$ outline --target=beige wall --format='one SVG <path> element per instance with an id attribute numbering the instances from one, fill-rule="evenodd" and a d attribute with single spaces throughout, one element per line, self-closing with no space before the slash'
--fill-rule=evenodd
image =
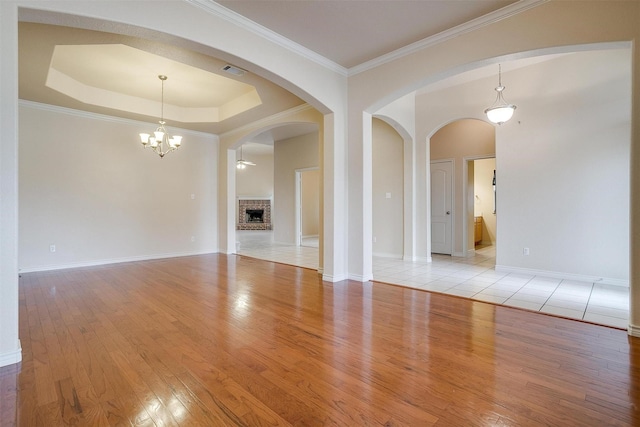
<path id="1" fill-rule="evenodd" d="M 495 155 L 495 127 L 479 120 L 464 119 L 453 122 L 441 128 L 431 138 L 431 160 L 454 159 L 454 189 L 453 226 L 454 233 L 453 246 L 454 255 L 465 256 L 463 241 L 463 222 L 469 219 L 465 213 L 463 201 L 464 197 L 464 167 L 465 157 L 477 157 Z"/>
<path id="2" fill-rule="evenodd" d="M 320 192 L 320 172 L 317 170 L 302 171 L 301 176 L 301 215 L 302 223 L 301 225 L 303 237 L 319 236 Z"/>
<path id="3" fill-rule="evenodd" d="M 296 195 L 295 188 L 296 170 L 319 167 L 319 147 L 318 132 L 308 134 L 275 142 L 274 147 L 274 195 L 272 217 L 274 232 L 274 241 L 292 244 L 296 244 L 295 233 L 295 201 Z"/>
<path id="4" fill-rule="evenodd" d="M 495 168 L 495 158 L 489 159 L 474 160 L 474 180 L 473 185 L 474 191 L 474 195 L 473 207 L 475 216 L 481 216 L 483 219 L 483 224 L 482 243 L 486 245 L 495 244 L 496 228 L 496 215 L 493 211 L 493 207 L 494 197 L 492 181 Z"/>
<path id="5" fill-rule="evenodd" d="M 120 121 L 101 116 L 80 115 L 71 111 L 25 103 L 20 107 L 19 126 L 20 135 L 19 170 L 19 268 L 23 271 L 58 268 L 217 251 L 216 214 L 216 184 L 217 142 L 212 135 L 180 132 L 184 135 L 182 148 L 162 159 L 150 150 L 142 147 L 135 137 L 138 133 L 156 125 Z M 50 251 L 50 245 L 56 245 L 55 253 Z"/>
<path id="6" fill-rule="evenodd" d="M 374 118 L 372 122 L 373 131 L 372 138 L 372 180 L 373 238 L 373 255 L 378 256 L 401 258 L 403 254 L 403 150 L 404 141 L 396 131 L 384 121 Z"/>
<path id="7" fill-rule="evenodd" d="M 273 197 L 274 187 L 274 158 L 273 154 L 269 154 L 259 155 L 253 154 L 249 157 L 245 154 L 245 159 L 254 162 L 256 166 L 247 166 L 244 170 L 236 169 L 236 195 L 241 198 L 256 198 L 269 199 Z"/>

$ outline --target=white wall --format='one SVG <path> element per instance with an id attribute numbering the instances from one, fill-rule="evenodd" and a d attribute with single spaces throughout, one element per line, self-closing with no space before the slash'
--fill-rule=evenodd
<path id="1" fill-rule="evenodd" d="M 244 169 L 236 169 L 236 193 L 239 198 L 258 198 L 269 199 L 273 197 L 274 189 L 274 157 L 272 153 L 270 154 L 253 154 L 250 156 L 244 155 L 245 159 L 254 162 L 256 166 L 248 166 Z"/>
<path id="2" fill-rule="evenodd" d="M 537 95 L 520 100 L 522 109 L 513 125 L 505 128 L 497 143 L 498 268 L 530 269 L 566 273 L 625 284 L 629 278 L 629 175 L 631 104 L 630 58 L 629 51 L 608 51 L 609 63 L 597 60 L 598 54 L 588 53 L 560 58 L 513 73 L 509 78 L 511 87 L 540 79 L 540 68 L 557 70 L 553 79 L 541 86 Z M 625 64 L 612 74 L 612 63 Z M 530 248 L 530 256 L 523 256 L 524 247 Z M 585 90 L 576 91 L 578 85 L 586 85 Z M 620 110 L 625 112 L 620 121 Z"/>
<path id="3" fill-rule="evenodd" d="M 473 208 L 475 216 L 479 216 L 483 218 L 482 233 L 482 244 L 490 245 L 495 243 L 496 229 L 496 213 L 494 213 L 494 197 L 492 181 L 495 168 L 495 158 L 489 159 L 474 160 L 474 191 Z"/>
<path id="4" fill-rule="evenodd" d="M 136 139 L 137 134 L 155 124 L 118 121 L 102 116 L 81 115 L 76 112 L 24 102 L 20 108 L 19 199 L 19 267 L 23 272 L 140 259 L 211 252 L 217 251 L 216 217 L 217 189 L 216 181 L 217 141 L 213 135 L 183 132 L 183 147 L 162 159 L 149 149 L 144 149 Z M 55 253 L 50 251 L 50 245 L 56 245 Z"/>
<path id="5" fill-rule="evenodd" d="M 318 132 L 312 133 L 275 142 L 274 147 L 274 197 L 272 215 L 272 220 L 274 231 L 274 241 L 286 243 L 295 244 L 295 199 L 296 195 L 295 188 L 295 170 L 315 167 L 319 166 Z"/>
<path id="6" fill-rule="evenodd" d="M 373 252 L 374 256 L 402 258 L 403 254 L 403 208 L 404 204 L 403 185 L 403 151 L 404 141 L 393 128 L 381 120 L 373 118 L 372 157 L 372 171 L 373 193 L 372 198 L 373 212 Z"/>

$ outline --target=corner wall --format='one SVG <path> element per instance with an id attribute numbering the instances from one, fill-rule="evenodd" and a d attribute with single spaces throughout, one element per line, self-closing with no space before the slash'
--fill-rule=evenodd
<path id="1" fill-rule="evenodd" d="M 296 191 L 295 176 L 297 169 L 319 167 L 319 136 L 317 132 L 274 142 L 274 195 L 272 219 L 274 231 L 274 241 L 290 244 L 295 244 L 295 225 L 296 221 L 295 212 Z"/>

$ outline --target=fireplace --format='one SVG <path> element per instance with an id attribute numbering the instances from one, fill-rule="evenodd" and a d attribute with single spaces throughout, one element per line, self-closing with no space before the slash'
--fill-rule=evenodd
<path id="1" fill-rule="evenodd" d="M 238 230 L 272 230 L 271 217 L 271 201 L 268 199 L 240 199 L 238 202 L 238 207 L 237 216 L 238 220 L 237 227 Z"/>
<path id="2" fill-rule="evenodd" d="M 263 223 L 264 215 L 264 209 L 247 209 L 245 210 L 246 216 L 246 222 L 249 223 Z"/>

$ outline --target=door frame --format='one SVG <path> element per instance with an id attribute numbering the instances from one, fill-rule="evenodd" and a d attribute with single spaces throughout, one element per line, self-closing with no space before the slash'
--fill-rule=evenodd
<path id="1" fill-rule="evenodd" d="M 302 187 L 301 183 L 302 177 L 302 173 L 310 171 L 319 170 L 319 167 L 309 167 L 307 168 L 301 168 L 295 170 L 295 231 L 295 238 L 296 246 L 301 246 L 302 238 Z"/>
<path id="2" fill-rule="evenodd" d="M 432 165 L 436 163 L 450 163 L 451 167 L 451 178 L 450 199 L 451 203 L 450 228 L 450 233 L 449 237 L 451 245 L 451 253 L 448 255 L 455 256 L 455 214 L 456 216 L 455 207 L 455 159 L 451 158 L 444 159 L 430 160 L 429 165 L 429 170 L 428 174 L 429 180 L 428 186 L 429 190 L 429 220 L 428 229 L 431 230 L 433 219 L 431 213 L 432 200 L 433 196 L 431 190 L 431 179 Z M 429 230 L 429 239 L 430 257 L 433 253 L 433 249 L 431 241 L 433 237 L 432 232 Z"/>

